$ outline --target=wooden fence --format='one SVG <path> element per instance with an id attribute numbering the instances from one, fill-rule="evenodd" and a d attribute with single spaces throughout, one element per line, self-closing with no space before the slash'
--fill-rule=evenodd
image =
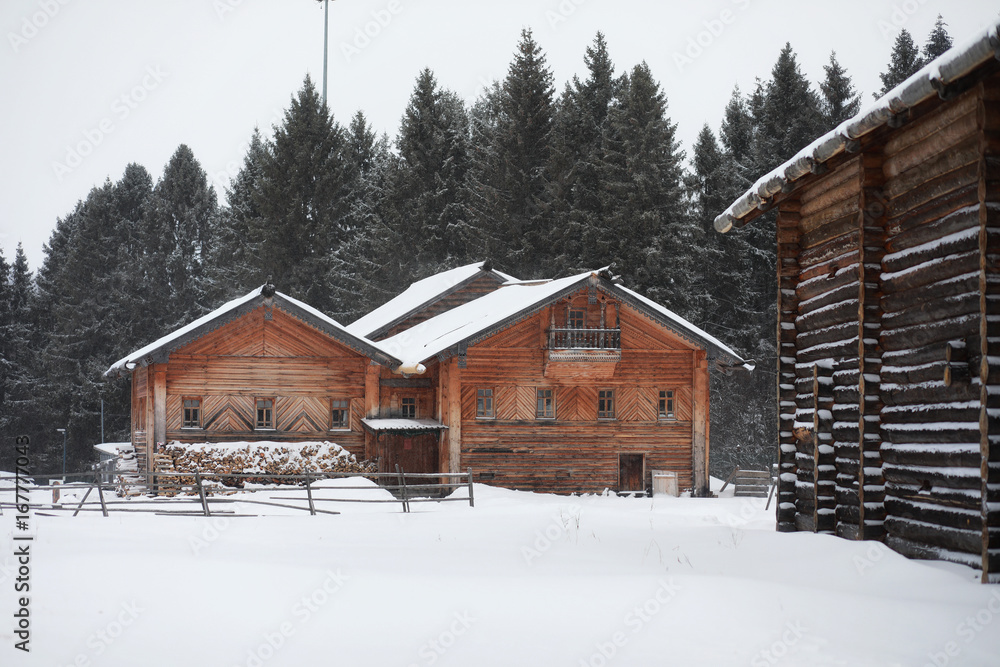
<path id="1" fill-rule="evenodd" d="M 305 511 L 311 514 L 340 514 L 317 506 L 328 503 L 400 503 L 404 513 L 410 512 L 410 503 L 467 501 L 474 508 L 473 478 L 471 468 L 463 473 L 405 473 L 398 467 L 395 473 L 311 473 L 292 475 L 278 475 L 251 473 L 117 472 L 115 480 L 109 482 L 106 471 L 69 474 L 62 477 L 65 483 L 53 484 L 51 476 L 47 484 L 32 483 L 24 489 L 29 492 L 53 491 L 53 503 L 19 503 L 16 496 L 8 503 L 0 497 L 0 511 L 27 507 L 37 515 L 52 516 L 60 513 L 101 512 L 106 518 L 112 512 L 151 512 L 157 514 L 208 516 L 215 514 L 238 517 L 233 510 L 212 509 L 212 505 L 239 504 L 266 506 Z M 378 486 L 365 485 L 326 487 L 314 486 L 321 480 L 359 477 L 378 482 Z M 371 491 L 388 490 L 394 498 L 358 498 L 328 497 L 342 491 Z M 77 503 L 66 504 L 58 502 L 55 493 L 84 491 L 83 498 Z M 271 485 L 242 488 L 222 485 L 226 482 L 268 480 Z M 0 475 L 0 494 L 13 493 L 14 475 Z M 167 510 L 166 501 L 172 506 L 178 500 L 197 504 L 198 510 Z M 245 496 L 264 492 L 289 494 L 262 500 Z M 468 489 L 468 498 L 443 495 L 463 487 Z M 275 500 L 301 501 L 297 504 L 274 502 Z M 413 479 L 428 481 L 414 485 Z M 229 497 L 236 493 L 243 494 L 238 498 Z M 138 495 L 148 496 L 144 502 Z M 155 507 L 138 507 L 151 504 Z"/>

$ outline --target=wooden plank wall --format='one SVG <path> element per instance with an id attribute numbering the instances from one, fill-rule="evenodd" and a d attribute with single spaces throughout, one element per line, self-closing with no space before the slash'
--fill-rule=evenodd
<path id="1" fill-rule="evenodd" d="M 895 132 L 884 146 L 887 249 L 882 270 L 882 367 L 880 391 L 884 405 L 881 414 L 883 472 L 885 480 L 886 543 L 907 555 L 950 559 L 979 567 L 981 558 L 980 455 L 980 377 L 973 369 L 981 360 L 979 332 L 981 320 L 979 190 L 980 153 L 976 119 L 978 93 L 972 89 Z"/>
<path id="2" fill-rule="evenodd" d="M 183 442 L 258 440 L 294 441 L 329 440 L 343 446 L 356 456 L 364 458 L 364 434 L 360 419 L 364 416 L 366 371 L 370 362 L 367 358 L 332 341 L 325 335 L 277 308 L 272 309 L 270 319 L 262 307 L 172 353 L 167 365 L 166 386 L 166 438 Z M 255 401 L 257 397 L 275 397 L 275 430 L 255 431 Z M 202 399 L 202 429 L 182 429 L 182 401 L 183 397 L 197 397 Z M 330 430 L 330 399 L 348 399 L 351 412 L 348 430 Z"/>
<path id="3" fill-rule="evenodd" d="M 461 374 L 461 467 L 494 473 L 489 483 L 510 488 L 548 492 L 599 492 L 606 488 L 618 489 L 618 456 L 622 453 L 644 453 L 646 483 L 650 483 L 650 470 L 676 470 L 682 488 L 692 488 L 692 397 L 694 351 L 646 318 L 626 308 L 621 309 L 622 355 L 611 377 L 595 378 L 573 373 L 546 374 L 545 347 L 547 328 L 554 317 L 560 325 L 565 315 L 565 304 L 558 304 L 529 319 L 467 350 L 467 368 L 449 370 Z M 556 391 L 556 419 L 535 420 L 535 388 L 550 387 Z M 476 388 L 494 389 L 496 419 L 476 419 Z M 599 389 L 616 390 L 616 420 L 597 420 L 597 401 Z M 658 391 L 675 390 L 677 420 L 657 420 Z M 587 362 L 549 362 L 585 366 Z M 610 304 L 606 312 L 617 312 L 617 304 Z"/>

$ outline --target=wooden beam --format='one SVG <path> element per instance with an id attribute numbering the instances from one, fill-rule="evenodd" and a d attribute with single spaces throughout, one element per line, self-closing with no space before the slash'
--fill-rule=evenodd
<path id="1" fill-rule="evenodd" d="M 153 394 L 153 447 L 157 443 L 166 443 L 166 366 L 162 364 L 155 364 L 152 368 Z M 149 462 L 150 468 L 152 464 L 150 454 Z"/>
<path id="2" fill-rule="evenodd" d="M 708 470 L 709 456 L 709 375 L 707 357 L 707 352 L 703 350 L 697 350 L 692 354 L 693 363 L 692 422 L 692 440 L 693 496 L 698 497 L 709 497 L 710 491 Z"/>

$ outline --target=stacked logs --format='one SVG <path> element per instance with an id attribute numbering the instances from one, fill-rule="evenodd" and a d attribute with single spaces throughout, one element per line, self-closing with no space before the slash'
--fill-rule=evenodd
<path id="1" fill-rule="evenodd" d="M 246 483 L 265 484 L 298 484 L 301 480 L 290 480 L 271 477 L 271 475 L 300 475 L 310 473 L 374 472 L 374 465 L 368 462 L 358 462 L 354 456 L 338 445 L 328 442 L 281 443 L 271 442 L 257 442 L 184 444 L 173 440 L 164 447 L 163 453 L 172 460 L 174 471 L 184 473 L 212 473 L 224 486 L 241 487 Z M 193 476 L 179 478 L 179 484 L 186 486 L 196 484 Z M 229 475 L 261 473 L 261 477 L 225 477 Z"/>

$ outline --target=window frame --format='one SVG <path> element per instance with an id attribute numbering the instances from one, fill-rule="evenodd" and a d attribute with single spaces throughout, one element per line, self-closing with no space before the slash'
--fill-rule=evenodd
<path id="1" fill-rule="evenodd" d="M 476 387 L 476 419 L 495 419 L 495 392 L 493 387 Z"/>
<path id="2" fill-rule="evenodd" d="M 330 398 L 330 425 L 329 430 L 334 431 L 347 431 L 351 430 L 350 423 L 350 407 L 351 401 L 347 398 Z M 335 420 L 334 416 L 337 411 L 343 412 L 341 421 Z"/>
<path id="3" fill-rule="evenodd" d="M 676 421 L 676 400 L 677 402 L 676 390 L 672 389 L 659 389 L 657 408 L 657 419 L 660 421 Z"/>
<path id="4" fill-rule="evenodd" d="M 536 387 L 536 420 L 556 420 L 556 393 L 554 388 L 550 387 Z M 543 396 L 544 391 L 548 395 Z"/>
<path id="5" fill-rule="evenodd" d="M 187 430 L 203 430 L 203 425 L 202 417 L 203 413 L 202 408 L 203 401 L 201 397 L 193 396 L 184 396 L 181 400 L 181 418 L 182 424 L 181 428 Z M 196 418 L 192 420 L 188 418 L 188 410 L 196 410 Z M 192 401 L 196 401 L 198 406 L 188 406 L 187 403 Z"/>
<path id="6" fill-rule="evenodd" d="M 260 396 L 255 398 L 255 408 L 254 431 L 272 431 L 276 430 L 276 397 L 270 396 Z M 261 425 L 260 414 L 261 409 L 269 410 L 269 425 Z M 261 401 L 270 401 L 270 407 L 261 408 Z"/>
<path id="7" fill-rule="evenodd" d="M 569 308 L 567 315 L 567 328 L 578 329 L 582 329 L 586 328 L 586 317 L 587 313 L 586 309 L 580 308 L 579 309 L 573 308 Z M 578 320 L 579 324 L 576 323 Z"/>
<path id="8" fill-rule="evenodd" d="M 400 417 L 406 419 L 417 419 L 417 401 L 416 397 L 410 396 L 406 396 L 404 397 L 400 397 Z M 407 416 L 407 407 L 409 407 L 412 406 L 412 414 Z"/>
<path id="9" fill-rule="evenodd" d="M 598 394 L 597 413 L 599 421 L 612 421 L 617 420 L 616 405 L 616 391 L 612 388 L 598 389 Z"/>

